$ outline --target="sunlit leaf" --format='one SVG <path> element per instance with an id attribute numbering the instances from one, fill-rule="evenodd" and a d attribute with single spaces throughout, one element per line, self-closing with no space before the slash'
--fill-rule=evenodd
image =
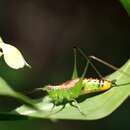
<path id="1" fill-rule="evenodd" d="M 114 87 L 107 91 L 98 95 L 87 98 L 83 101 L 79 103 L 80 106 L 82 111 L 86 114 L 86 116 L 82 115 L 78 110 L 69 104 L 67 104 L 65 108 L 61 111 L 56 113 L 49 116 L 51 109 L 53 105 L 52 103 L 49 103 L 49 97 L 45 97 L 37 102 L 37 106 L 44 111 L 40 112 L 36 111 L 24 106 L 22 106 L 16 109 L 16 113 L 17 112 L 20 114 L 32 117 L 41 118 L 65 119 L 82 120 L 93 120 L 103 118 L 109 115 L 117 109 L 126 99 L 130 94 L 130 78 L 128 75 L 130 75 L 130 61 L 128 61 L 121 69 L 115 72 L 106 78 L 112 80 L 116 79 L 117 81 L 117 87 Z M 55 108 L 53 112 L 55 111 L 55 112 L 59 110 L 62 106 L 61 105 L 56 107 Z M 126 76 L 124 73 L 128 73 L 127 74 Z M 125 72 L 123 73 L 121 71 Z"/>

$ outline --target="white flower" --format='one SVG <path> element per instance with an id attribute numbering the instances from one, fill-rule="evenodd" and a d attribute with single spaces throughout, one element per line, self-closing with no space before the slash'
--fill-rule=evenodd
<path id="1" fill-rule="evenodd" d="M 14 69 L 19 69 L 24 67 L 25 66 L 31 67 L 25 60 L 20 51 L 15 47 L 9 44 L 4 43 L 1 38 L 0 40 L 0 47 L 2 50 L 2 52 L 0 52 L 0 56 L 3 55 L 4 57 L 4 59 L 8 66 Z"/>

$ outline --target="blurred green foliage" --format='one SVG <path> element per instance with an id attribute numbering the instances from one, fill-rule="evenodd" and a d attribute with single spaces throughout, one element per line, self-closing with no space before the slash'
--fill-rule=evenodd
<path id="1" fill-rule="evenodd" d="M 129 16 L 130 14 L 130 1 L 128 0 L 120 0 L 120 1 L 124 7 L 128 14 Z"/>

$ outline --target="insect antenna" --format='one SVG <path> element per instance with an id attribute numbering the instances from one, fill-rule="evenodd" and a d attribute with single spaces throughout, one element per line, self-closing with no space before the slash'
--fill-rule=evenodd
<path id="1" fill-rule="evenodd" d="M 84 52 L 78 47 L 77 48 L 77 49 L 86 60 L 89 61 L 90 64 L 95 71 L 102 80 L 103 78 L 102 74 L 98 71 L 94 64 L 91 62 L 90 58 L 86 56 Z"/>

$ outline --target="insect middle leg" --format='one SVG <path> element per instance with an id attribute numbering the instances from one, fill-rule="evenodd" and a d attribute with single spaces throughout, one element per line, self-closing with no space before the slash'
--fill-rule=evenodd
<path id="1" fill-rule="evenodd" d="M 84 116 L 86 116 L 86 115 L 81 109 L 78 102 L 74 99 L 71 103 L 71 105 L 77 108 L 80 113 Z"/>
<path id="2" fill-rule="evenodd" d="M 54 112 L 53 111 L 56 106 L 56 104 L 54 103 L 50 111 L 49 110 L 49 114 L 46 116 L 48 117 L 61 111 L 65 108 L 65 104 L 63 104 L 61 108 L 58 110 Z"/>
<path id="3" fill-rule="evenodd" d="M 86 55 L 78 46 L 77 49 L 80 53 L 90 64 L 97 74 L 101 79 L 105 79 L 104 78 L 100 72 L 99 72 L 95 66 L 91 61 L 90 59 L 92 58 L 87 56 Z"/>

